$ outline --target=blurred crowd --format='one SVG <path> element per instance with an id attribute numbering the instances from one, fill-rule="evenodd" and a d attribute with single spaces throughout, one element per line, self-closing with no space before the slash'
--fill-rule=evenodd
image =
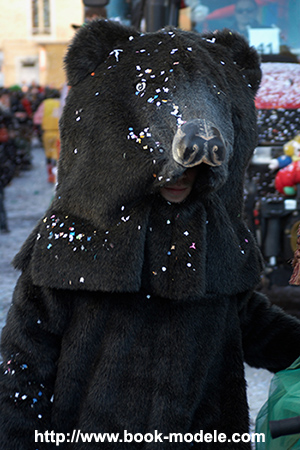
<path id="1" fill-rule="evenodd" d="M 9 184 L 14 177 L 19 175 L 21 170 L 30 170 L 31 166 L 31 147 L 33 138 L 39 139 L 44 148 L 45 148 L 49 182 L 55 182 L 55 171 L 52 169 L 55 167 L 59 149 L 58 128 L 58 122 L 60 114 L 61 99 L 60 98 L 61 93 L 57 90 L 49 87 L 44 88 L 33 84 L 25 89 L 18 86 L 13 86 L 9 88 L 0 88 L 0 232 L 8 232 L 7 220 L 5 211 L 4 196 L 5 187 Z M 51 133 L 51 144 L 44 138 Z M 51 157 L 47 157 L 46 147 L 48 149 L 48 153 Z M 49 126 L 55 129 L 52 133 Z"/>

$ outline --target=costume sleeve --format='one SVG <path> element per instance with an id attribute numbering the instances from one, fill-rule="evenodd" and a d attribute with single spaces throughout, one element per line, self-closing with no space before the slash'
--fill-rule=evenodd
<path id="1" fill-rule="evenodd" d="M 272 372 L 276 372 L 289 366 L 300 354 L 300 321 L 296 318 L 287 314 L 280 308 L 271 304 L 267 297 L 255 291 L 252 295 L 248 295 L 244 300 L 240 313 L 244 356 L 245 362 L 251 366 L 263 368 L 267 369 Z"/>
<path id="2" fill-rule="evenodd" d="M 35 433 L 51 430 L 50 420 L 57 361 L 60 353 L 61 337 L 70 313 L 67 300 L 60 303 L 58 299 L 58 291 L 37 287 L 32 284 L 29 274 L 25 272 L 20 276 L 13 295 L 13 302 L 8 314 L 6 326 L 3 328 L 1 342 L 2 361 L 0 372 L 0 436 L 1 448 L 23 450 L 42 449 L 42 444 L 35 444 Z M 48 450 L 52 448 L 49 443 L 45 445 Z"/>

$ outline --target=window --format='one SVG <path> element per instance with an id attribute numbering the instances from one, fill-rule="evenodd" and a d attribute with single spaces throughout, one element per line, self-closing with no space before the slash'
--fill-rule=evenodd
<path id="1" fill-rule="evenodd" d="M 51 30 L 50 11 L 50 0 L 32 0 L 31 5 L 32 3 L 32 34 L 50 34 Z"/>

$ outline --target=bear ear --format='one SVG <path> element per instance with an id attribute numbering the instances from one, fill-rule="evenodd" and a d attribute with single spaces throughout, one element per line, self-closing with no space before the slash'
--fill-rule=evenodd
<path id="1" fill-rule="evenodd" d="M 259 87 L 262 75 L 260 65 L 260 59 L 258 54 L 254 47 L 250 47 L 246 39 L 239 33 L 226 29 L 220 31 L 218 30 L 212 33 L 205 33 L 204 38 L 214 42 L 226 48 L 227 52 L 229 52 L 234 63 L 240 70 L 242 74 L 246 79 L 249 86 L 250 84 L 255 95 Z"/>
<path id="2" fill-rule="evenodd" d="M 86 77 L 89 73 L 93 72 L 98 65 L 103 62 L 110 52 L 114 49 L 116 44 L 127 39 L 131 36 L 137 36 L 139 33 L 132 28 L 124 26 L 116 22 L 104 20 L 94 20 L 82 26 L 78 31 L 72 41 L 64 59 L 64 63 L 69 86 L 73 86 Z"/>

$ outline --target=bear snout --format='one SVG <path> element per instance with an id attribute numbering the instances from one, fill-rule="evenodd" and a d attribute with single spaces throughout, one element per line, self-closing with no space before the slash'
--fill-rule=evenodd
<path id="1" fill-rule="evenodd" d="M 186 168 L 190 168 L 203 163 L 207 164 L 213 167 L 219 166 L 224 162 L 226 155 L 226 145 L 221 133 L 216 126 L 212 123 L 203 119 L 195 119 L 188 122 L 179 127 L 174 137 L 172 145 L 172 152 L 173 158 L 177 163 Z"/>

